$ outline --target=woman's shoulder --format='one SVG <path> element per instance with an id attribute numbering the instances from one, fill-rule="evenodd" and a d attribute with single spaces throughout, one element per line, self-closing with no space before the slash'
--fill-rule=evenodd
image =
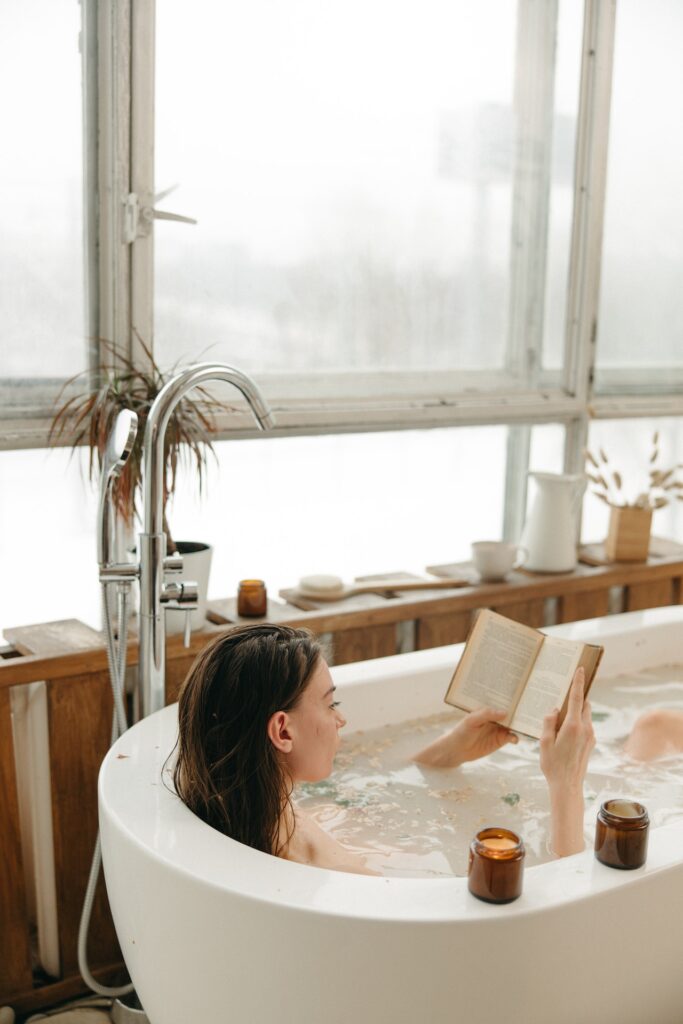
<path id="1" fill-rule="evenodd" d="M 286 859 L 313 866 L 362 874 L 378 874 L 366 866 L 364 858 L 352 852 L 323 830 L 313 818 L 300 808 L 294 806 L 294 832 L 283 855 Z"/>

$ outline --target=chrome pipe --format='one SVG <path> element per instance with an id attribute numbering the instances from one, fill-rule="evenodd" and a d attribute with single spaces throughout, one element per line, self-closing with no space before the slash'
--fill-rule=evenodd
<path id="1" fill-rule="evenodd" d="M 244 395 L 260 429 L 265 430 L 275 426 L 272 414 L 256 384 L 243 372 L 229 365 L 205 363 L 192 366 L 179 373 L 162 388 L 149 411 L 143 442 L 143 531 L 140 535 L 140 590 L 138 704 L 142 717 L 162 708 L 165 702 L 165 622 L 162 600 L 164 596 L 164 564 L 167 539 L 163 530 L 164 440 L 169 420 L 177 404 L 196 386 L 221 381 L 232 384 Z"/>

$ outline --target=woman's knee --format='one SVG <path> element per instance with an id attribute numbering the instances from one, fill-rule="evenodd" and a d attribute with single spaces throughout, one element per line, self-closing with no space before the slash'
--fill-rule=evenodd
<path id="1" fill-rule="evenodd" d="M 663 709 L 650 709 L 639 716 L 624 747 L 626 753 L 638 760 L 652 760 L 660 756 L 683 749 L 683 712 Z"/>

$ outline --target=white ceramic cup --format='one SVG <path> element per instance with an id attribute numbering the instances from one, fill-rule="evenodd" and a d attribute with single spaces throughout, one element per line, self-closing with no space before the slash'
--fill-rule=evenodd
<path id="1" fill-rule="evenodd" d="M 482 581 L 491 582 L 504 580 L 511 570 L 522 565 L 528 556 L 526 549 L 517 544 L 500 541 L 481 541 L 471 544 L 473 562 Z"/>

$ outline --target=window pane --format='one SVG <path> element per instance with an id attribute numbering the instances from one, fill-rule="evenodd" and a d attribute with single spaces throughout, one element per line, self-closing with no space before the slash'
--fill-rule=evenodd
<path id="1" fill-rule="evenodd" d="M 179 180 L 182 187 L 161 205 L 199 218 L 196 228 L 156 222 L 155 346 L 162 366 L 212 344 L 211 354 L 250 370 L 503 369 L 508 328 L 515 121 L 514 97 L 517 8 L 506 0 L 484 0 L 477 4 L 440 0 L 396 5 L 386 0 L 337 0 L 321 5 L 310 0 L 215 4 L 198 0 L 189 29 L 185 3 L 172 0 L 158 6 L 156 179 L 159 189 Z M 564 131 L 557 156 L 558 194 L 567 206 L 573 156 Z M 556 94 L 572 138 L 578 64 Z M 559 286 L 554 277 L 552 308 L 563 306 L 564 254 L 560 252 Z M 183 51 L 184 72 L 177 74 L 177 54 Z M 566 243 L 562 227 L 552 254 Z"/>
<path id="2" fill-rule="evenodd" d="M 399 571 L 422 573 L 428 564 L 442 564 L 468 558 L 471 540 L 501 536 L 507 428 L 486 427 L 220 442 L 217 446 L 219 465 L 212 478 L 206 499 L 198 502 L 192 479 L 181 480 L 170 516 L 171 528 L 179 539 L 205 539 L 216 545 L 209 594 L 221 598 L 235 593 L 239 578 L 265 578 L 271 596 L 309 573 L 334 573 L 350 581 L 355 575 Z"/>
<path id="3" fill-rule="evenodd" d="M 683 121 L 683 64 L 679 56 L 683 34 L 683 5 L 677 0 L 654 0 L 646 5 L 636 0 L 620 0 L 617 10 L 611 124 L 610 129 L 605 226 L 597 352 L 598 368 L 683 366 L 683 306 L 681 302 L 680 269 L 683 262 L 683 145 L 679 128 Z"/>
<path id="4" fill-rule="evenodd" d="M 0 248 L 0 313 L 2 317 L 3 349 L 2 378 L 66 378 L 85 368 L 86 350 L 83 327 L 81 58 L 79 52 L 80 8 L 74 0 L 27 0 L 21 3 L 3 3 L 0 8 L 0 90 L 6 101 L 3 105 L 3 158 L 0 162 L 0 193 L 3 198 L 3 236 Z"/>
<path id="5" fill-rule="evenodd" d="M 83 450 L 72 457 L 69 450 L 63 449 L 39 449 L 0 452 L 0 532 L 3 538 L 2 557 L 4 586 L 0 588 L 0 631 L 8 627 L 72 618 L 77 618 L 94 628 L 100 629 L 100 603 L 95 535 L 97 503 L 96 489 L 87 484 L 87 451 Z"/>
<path id="6" fill-rule="evenodd" d="M 234 595 L 240 578 L 265 578 L 271 598 L 309 573 L 335 573 L 346 579 L 375 572 L 409 571 L 423 574 L 426 565 L 468 559 L 471 540 L 501 537 L 506 439 L 504 426 L 219 442 L 217 467 L 210 463 L 209 486 L 204 500 L 197 499 L 195 477 L 183 467 L 169 518 L 175 539 L 201 539 L 215 546 L 209 594 L 218 598 Z M 87 452 L 70 459 L 66 449 L 0 452 L 0 528 L 7 541 L 3 551 L 3 575 L 10 585 L 0 588 L 0 628 L 73 617 L 99 629 L 100 606 L 95 537 L 97 492 L 87 484 Z M 46 587 L 39 567 L 53 564 L 57 552 L 68 552 L 69 571 L 61 574 L 58 587 Z M 45 516 L 44 495 L 50 494 L 50 515 Z"/>
<path id="7" fill-rule="evenodd" d="M 541 424 L 532 427 L 529 463 L 530 471 L 543 472 L 562 473 L 564 464 L 565 428 L 562 424 Z"/>
<path id="8" fill-rule="evenodd" d="M 598 453 L 601 448 L 609 460 L 608 477 L 616 469 L 623 479 L 621 495 L 613 489 L 615 502 L 633 502 L 639 493 L 647 490 L 650 469 L 654 468 L 670 469 L 680 462 L 683 451 L 683 420 L 678 418 L 593 421 L 590 426 L 589 449 L 599 458 Z M 591 484 L 584 498 L 582 538 L 586 542 L 602 540 L 607 536 L 609 508 L 590 492 Z M 672 497 L 669 505 L 653 513 L 652 534 L 683 542 L 683 502 Z M 658 432 L 658 457 L 656 463 L 650 463 L 654 432 Z M 683 481 L 683 471 L 679 469 L 677 478 Z"/>

